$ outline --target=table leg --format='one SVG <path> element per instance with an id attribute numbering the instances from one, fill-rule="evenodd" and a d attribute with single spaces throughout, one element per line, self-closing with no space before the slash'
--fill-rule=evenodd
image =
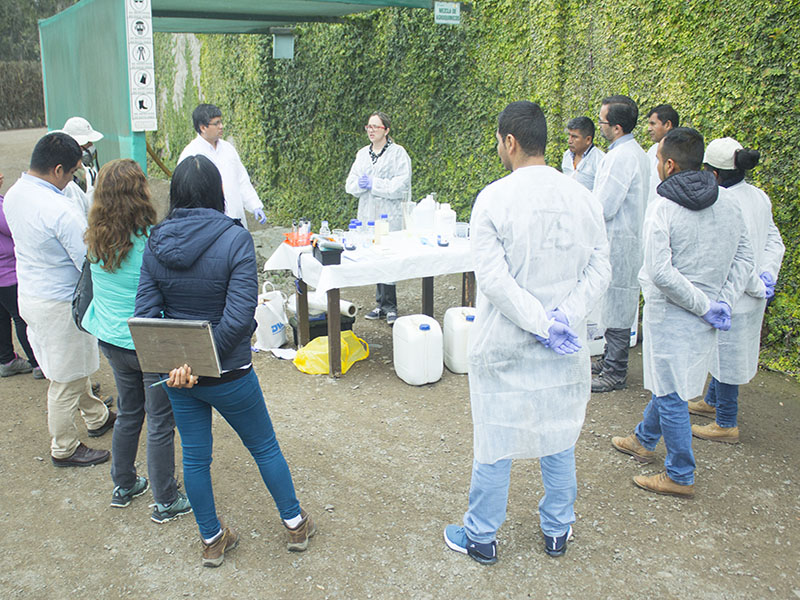
<path id="1" fill-rule="evenodd" d="M 329 373 L 331 377 L 339 377 L 341 373 L 341 326 L 340 303 L 340 289 L 332 289 L 327 292 L 328 347 L 329 361 Z"/>
<path id="2" fill-rule="evenodd" d="M 462 306 L 469 307 L 475 307 L 476 285 L 475 275 L 474 272 L 466 272 L 462 274 Z"/>
<path id="3" fill-rule="evenodd" d="M 433 301 L 434 279 L 431 275 L 431 277 L 422 277 L 422 313 L 433 318 Z"/>
<path id="4" fill-rule="evenodd" d="M 309 322 L 308 299 L 308 291 L 307 284 L 301 279 L 297 279 L 297 286 L 298 291 L 297 296 L 297 316 L 299 332 L 298 333 L 298 346 L 301 347 L 305 345 L 310 341 Z"/>

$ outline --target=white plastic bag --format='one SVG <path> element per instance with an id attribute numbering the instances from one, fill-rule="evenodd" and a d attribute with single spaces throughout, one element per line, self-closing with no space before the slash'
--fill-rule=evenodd
<path id="1" fill-rule="evenodd" d="M 258 297 L 258 304 L 254 315 L 258 325 L 255 333 L 256 337 L 255 347 L 260 350 L 270 350 L 281 346 L 286 343 L 288 320 L 285 310 L 286 297 L 281 291 L 275 290 L 271 282 L 265 281 L 262 287 L 262 292 Z M 271 287 L 272 291 L 267 291 L 267 284 Z"/>

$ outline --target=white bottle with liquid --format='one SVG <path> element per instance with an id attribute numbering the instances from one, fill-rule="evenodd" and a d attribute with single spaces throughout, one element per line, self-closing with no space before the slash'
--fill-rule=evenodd
<path id="1" fill-rule="evenodd" d="M 456 217 L 456 213 L 451 208 L 449 203 L 444 203 L 439 206 L 434 215 L 434 227 L 436 235 L 441 237 L 441 239 L 449 241 L 455 237 Z"/>

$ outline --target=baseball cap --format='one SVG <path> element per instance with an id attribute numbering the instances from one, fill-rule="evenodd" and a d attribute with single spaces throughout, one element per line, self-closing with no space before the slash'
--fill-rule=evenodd
<path id="1" fill-rule="evenodd" d="M 743 148 L 741 144 L 733 138 L 727 137 L 713 140 L 708 144 L 704 155 L 703 162 L 722 170 L 735 170 L 735 152 Z"/>
<path id="2" fill-rule="evenodd" d="M 104 137 L 103 134 L 93 129 L 90 123 L 85 119 L 81 117 L 70 117 L 63 126 L 62 131 L 72 137 L 82 146 L 88 143 L 98 141 Z"/>

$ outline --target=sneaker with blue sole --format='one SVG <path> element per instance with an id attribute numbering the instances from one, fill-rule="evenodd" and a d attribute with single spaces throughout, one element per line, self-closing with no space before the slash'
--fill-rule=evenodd
<path id="1" fill-rule="evenodd" d="M 121 508 L 126 507 L 131 503 L 132 499 L 145 493 L 149 488 L 149 482 L 144 476 L 137 476 L 134 485 L 130 488 L 121 488 L 120 486 L 116 486 L 113 491 L 110 506 Z"/>
<path id="2" fill-rule="evenodd" d="M 570 526 L 567 532 L 560 536 L 549 536 L 543 534 L 545 551 L 549 556 L 558 557 L 564 555 L 567 549 L 568 542 L 573 536 L 572 527 Z"/>
<path id="3" fill-rule="evenodd" d="M 151 505 L 153 509 L 150 519 L 156 523 L 161 524 L 176 518 L 182 515 L 187 514 L 192 512 L 191 504 L 185 494 L 178 492 L 178 497 L 173 503 L 166 505 L 157 502 Z"/>
<path id="4" fill-rule="evenodd" d="M 478 543 L 471 540 L 467 537 L 464 527 L 460 527 L 456 525 L 447 525 L 444 531 L 444 540 L 448 548 L 457 552 L 468 555 L 476 561 L 482 564 L 493 564 L 497 562 L 497 557 L 496 540 L 489 543 Z"/>

